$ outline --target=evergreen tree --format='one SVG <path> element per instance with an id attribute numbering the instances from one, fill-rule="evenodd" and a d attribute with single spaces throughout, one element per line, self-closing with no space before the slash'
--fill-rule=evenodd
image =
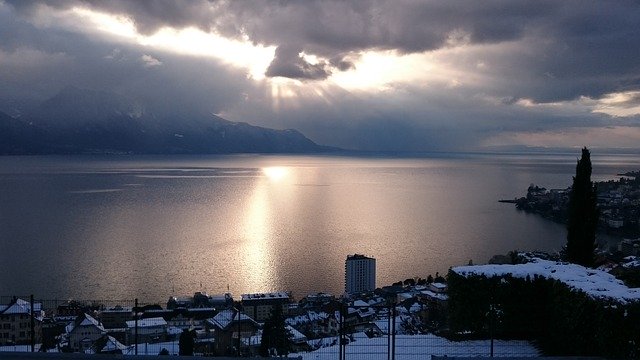
<path id="1" fill-rule="evenodd" d="M 179 355 L 184 356 L 193 356 L 194 350 L 195 340 L 195 336 L 194 332 L 184 329 L 179 338 Z"/>
<path id="2" fill-rule="evenodd" d="M 568 209 L 567 236 L 567 242 L 564 252 L 566 259 L 570 262 L 590 267 L 594 265 L 594 252 L 596 247 L 595 236 L 598 222 L 599 212 L 597 205 L 597 196 L 596 187 L 591 181 L 591 175 L 592 169 L 589 150 L 585 147 L 582 151 L 581 159 L 577 161 L 576 172 L 570 194 Z"/>
<path id="3" fill-rule="evenodd" d="M 285 320 L 281 306 L 275 306 L 272 311 L 271 317 L 265 322 L 263 330 L 259 352 L 261 356 L 265 357 L 273 355 L 282 356 L 286 356 L 290 351 L 290 346 L 289 333 L 286 327 Z M 269 353 L 273 350 L 275 350 L 276 354 Z"/>

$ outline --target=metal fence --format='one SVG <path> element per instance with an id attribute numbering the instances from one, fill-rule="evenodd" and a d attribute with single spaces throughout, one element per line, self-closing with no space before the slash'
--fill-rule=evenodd
<path id="1" fill-rule="evenodd" d="M 197 355 L 236 356 L 259 356 L 261 337 L 265 324 L 259 324 L 236 308 L 218 309 L 168 309 L 152 304 L 139 303 L 135 300 L 43 300 L 28 296 L 18 297 L 0 297 L 0 310 L 22 299 L 20 304 L 29 309 L 31 316 L 21 320 L 29 324 L 23 330 L 27 336 L 3 337 L 10 329 L 0 329 L 0 345 L 6 350 L 29 351 L 52 349 L 76 352 L 86 350 L 83 344 L 72 344 L 68 337 L 69 324 L 78 324 L 86 313 L 105 328 L 107 334 L 121 344 L 120 352 L 126 355 L 156 355 L 162 352 L 177 355 L 180 351 L 180 338 L 187 328 L 193 341 L 193 352 Z M 286 314 L 289 337 L 288 342 L 291 355 L 306 358 L 340 360 L 363 359 L 384 359 L 388 360 L 423 359 L 433 356 L 519 357 L 540 355 L 536 347 L 529 342 L 475 337 L 471 334 L 447 335 L 446 316 L 429 305 L 416 302 L 412 306 L 394 305 L 355 306 L 343 303 L 332 309 L 297 309 Z M 162 329 L 160 333 L 152 333 L 153 322 L 156 318 Z M 0 317 L 0 324 L 7 324 L 9 319 Z M 119 345 L 103 345 L 105 350 L 111 346 L 115 351 Z"/>

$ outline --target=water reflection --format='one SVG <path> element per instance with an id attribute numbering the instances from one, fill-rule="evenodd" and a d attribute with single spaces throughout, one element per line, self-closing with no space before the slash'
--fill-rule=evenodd
<path id="1" fill-rule="evenodd" d="M 289 169 L 286 167 L 279 166 L 276 166 L 272 167 L 266 167 L 262 169 L 262 171 L 266 177 L 273 181 L 279 181 L 286 177 L 289 173 Z"/>
<path id="2" fill-rule="evenodd" d="M 271 278 L 270 269 L 267 265 L 268 259 L 268 252 L 267 245 L 269 234 L 269 206 L 264 181 L 258 181 L 249 200 L 248 206 L 244 216 L 244 224 L 243 228 L 244 238 L 242 253 L 246 256 L 243 272 L 245 272 L 245 282 L 252 284 L 265 284 L 269 283 Z"/>
<path id="3" fill-rule="evenodd" d="M 245 274 L 244 287 L 255 289 L 272 290 L 275 286 L 275 265 L 276 261 L 273 248 L 274 236 L 273 232 L 274 212 L 278 205 L 278 198 L 287 197 L 286 190 L 280 188 L 273 191 L 272 186 L 277 186 L 289 173 L 288 167 L 274 166 L 262 168 L 262 172 L 266 177 L 257 180 L 244 212 L 243 227 L 243 244 L 241 253 L 246 255 L 244 261 L 245 265 L 241 271 Z"/>

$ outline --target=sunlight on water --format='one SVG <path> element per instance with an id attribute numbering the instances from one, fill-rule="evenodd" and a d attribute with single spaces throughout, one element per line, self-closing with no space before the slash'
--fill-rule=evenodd
<path id="1" fill-rule="evenodd" d="M 278 166 L 274 166 L 276 167 L 266 167 L 262 169 L 262 170 L 266 177 L 273 181 L 279 181 L 286 177 L 289 173 L 289 169 L 286 167 Z"/>
<path id="2" fill-rule="evenodd" d="M 244 218 L 244 244 L 242 253 L 246 255 L 243 262 L 245 265 L 242 270 L 245 274 L 246 281 L 251 284 L 269 284 L 271 279 L 270 267 L 266 266 L 268 263 L 267 259 L 270 252 L 268 248 L 270 221 L 269 204 L 264 183 L 258 183 L 255 187 L 251 196 Z"/>
<path id="3" fill-rule="evenodd" d="M 512 155 L 506 156 L 485 155 L 403 159 L 293 156 L 51 157 L 0 157 L 0 250 L 0 295 L 33 293 L 42 298 L 135 299 L 164 302 L 169 295 L 189 295 L 196 291 L 243 293 L 270 291 L 292 291 L 297 298 L 320 290 L 339 295 L 344 289 L 344 259 L 348 254 L 361 253 L 377 258 L 377 285 L 382 286 L 411 277 L 445 272 L 452 265 L 486 262 L 492 255 L 513 250 L 557 250 L 565 243 L 565 227 L 497 201 L 524 195 L 530 183 L 551 188 L 569 187 L 575 168 L 575 154 L 547 156 Z M 617 173 L 640 169 L 639 157 L 610 156 L 605 158 L 594 156 L 594 179 L 613 179 Z"/>

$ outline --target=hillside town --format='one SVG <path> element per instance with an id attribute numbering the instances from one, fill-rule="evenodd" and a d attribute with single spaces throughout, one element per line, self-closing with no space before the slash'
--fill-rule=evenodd
<path id="1" fill-rule="evenodd" d="M 600 231 L 621 239 L 620 250 L 623 256 L 638 255 L 640 250 L 640 177 L 638 172 L 631 172 L 620 175 L 620 179 L 596 183 L 597 195 L 597 203 L 600 210 L 599 227 Z M 567 218 L 567 211 L 569 200 L 570 187 L 565 189 L 548 189 L 531 184 L 527 190 L 527 196 L 511 200 L 502 200 L 502 202 L 514 203 L 517 209 L 537 214 L 557 222 L 565 223 Z"/>
<path id="2" fill-rule="evenodd" d="M 210 295 L 205 292 L 197 292 L 192 296 L 171 296 L 165 305 L 108 304 L 97 302 L 75 301 L 53 304 L 49 301 L 31 301 L 21 298 L 13 298 L 8 304 L 0 305 L 0 346 L 7 347 L 30 344 L 32 335 L 39 351 L 133 354 L 140 349 L 134 344 L 146 344 L 145 354 L 150 346 L 157 347 L 170 353 L 177 353 L 176 344 L 185 331 L 194 337 L 194 352 L 204 355 L 221 355 L 246 356 L 258 354 L 265 325 L 277 307 L 282 313 L 289 340 L 291 352 L 310 352 L 337 345 L 341 334 L 352 338 L 357 334 L 364 334 L 367 338 L 381 337 L 392 331 L 398 334 L 428 334 L 444 327 L 447 301 L 447 288 L 444 278 L 410 279 L 388 286 L 375 288 L 375 259 L 357 254 L 347 257 L 345 264 L 345 294 L 339 297 L 325 293 L 309 294 L 296 302 L 289 291 L 243 294 L 237 300 L 229 293 Z"/>
<path id="3" fill-rule="evenodd" d="M 540 349 L 527 341 L 503 339 L 495 343 L 489 339 L 486 329 L 458 331 L 454 314 L 459 311 L 460 293 L 464 299 L 474 299 L 478 294 L 469 292 L 457 282 L 449 283 L 441 276 L 409 279 L 387 286 L 375 288 L 375 259 L 357 254 L 348 256 L 345 262 L 345 293 L 339 297 L 325 293 L 308 294 L 296 302 L 289 291 L 243 294 L 237 300 L 229 293 L 211 295 L 204 292 L 197 292 L 192 296 L 170 296 L 165 305 L 74 301 L 55 303 L 50 301 L 16 298 L 0 306 L 0 351 L 80 352 L 90 354 L 182 354 L 184 338 L 192 342 L 191 353 L 206 356 L 256 356 L 261 354 L 261 347 L 274 317 L 280 317 L 287 337 L 287 353 L 308 357 L 334 359 L 340 346 L 356 353 L 370 346 L 399 342 L 413 348 L 413 352 L 435 355 L 486 356 L 495 349 L 505 355 L 536 356 L 541 354 Z M 492 258 L 493 265 L 470 265 L 451 269 L 447 277 L 472 279 L 477 275 L 501 278 L 501 286 L 510 282 L 503 279 L 548 279 L 580 293 L 599 304 L 623 308 L 639 304 L 640 289 L 629 287 L 603 269 L 595 270 L 550 259 L 543 254 L 519 254 Z M 626 266 L 640 268 L 640 257 L 628 257 Z M 450 309 L 450 291 L 455 295 L 454 308 Z M 278 355 L 278 350 L 274 347 L 268 349 L 270 355 Z"/>

